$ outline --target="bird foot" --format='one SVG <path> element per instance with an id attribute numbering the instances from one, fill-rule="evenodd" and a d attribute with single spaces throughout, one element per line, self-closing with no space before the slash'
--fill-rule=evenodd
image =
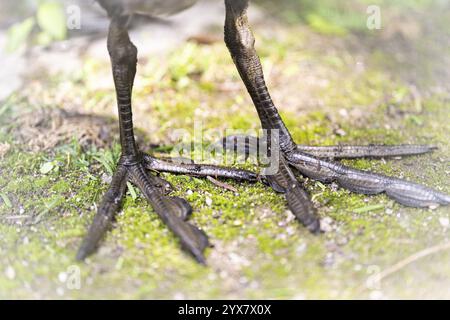
<path id="1" fill-rule="evenodd" d="M 185 199 L 168 196 L 173 189 L 170 183 L 151 172 L 169 172 L 201 177 L 229 178 L 254 182 L 258 179 L 257 174 L 247 171 L 208 165 L 199 165 L 192 162 L 184 163 L 170 159 L 158 159 L 146 154 L 139 157 L 121 157 L 110 185 L 99 207 L 92 223 L 78 251 L 77 260 L 83 260 L 95 251 L 102 238 L 110 227 L 126 193 L 128 181 L 134 184 L 142 193 L 162 220 L 179 239 L 183 249 L 189 253 L 201 264 L 207 264 L 203 252 L 210 244 L 206 235 L 203 231 L 187 221 L 192 213 L 192 209 L 190 205 Z"/>
<path id="2" fill-rule="evenodd" d="M 434 146 L 422 145 L 378 145 L 356 146 L 329 146 L 321 147 L 298 145 L 293 151 L 284 154 L 285 162 L 300 172 L 303 176 L 326 183 L 335 182 L 342 187 L 356 193 L 371 195 L 385 193 L 391 198 L 401 204 L 413 207 L 430 207 L 450 204 L 450 196 L 419 184 L 388 176 L 367 171 L 354 169 L 337 162 L 338 159 L 373 158 L 412 156 L 428 153 L 438 149 Z M 246 157 L 252 154 L 259 156 L 260 150 L 266 150 L 265 143 L 258 138 L 249 136 L 228 136 L 221 141 L 224 148 L 235 152 L 244 152 Z"/>
<path id="3" fill-rule="evenodd" d="M 334 182 L 344 188 L 357 193 L 372 195 L 383 193 L 403 205 L 415 207 L 429 207 L 450 204 L 450 196 L 427 187 L 400 179 L 366 171 L 354 169 L 329 159 L 415 155 L 433 151 L 435 147 L 403 145 L 405 146 L 364 146 L 310 147 L 300 146 L 288 153 L 281 153 L 278 159 L 277 172 L 259 175 L 249 171 L 210 165 L 196 164 L 191 161 L 182 161 L 167 158 L 163 159 L 144 154 L 138 158 L 121 158 L 109 188 L 102 201 L 86 236 L 78 252 L 77 259 L 82 260 L 95 251 L 98 244 L 110 226 L 126 192 L 128 182 L 133 183 L 142 193 L 162 220 L 179 239 L 183 249 L 192 255 L 200 264 L 207 264 L 203 252 L 210 244 L 205 233 L 187 221 L 193 210 L 188 202 L 182 198 L 168 196 L 173 189 L 170 183 L 153 173 L 166 172 L 202 177 L 224 178 L 250 182 L 260 181 L 270 186 L 273 190 L 284 194 L 289 208 L 299 221 L 309 230 L 314 233 L 320 232 L 320 224 L 316 210 L 301 181 L 294 174 L 293 168 L 303 176 L 326 183 Z M 244 152 L 248 155 L 258 151 L 258 138 L 244 137 Z M 237 151 L 236 137 L 228 137 L 223 140 L 225 149 Z"/>

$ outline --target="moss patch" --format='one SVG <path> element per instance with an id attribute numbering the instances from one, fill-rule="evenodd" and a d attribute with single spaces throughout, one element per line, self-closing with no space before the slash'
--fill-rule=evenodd
<path id="1" fill-rule="evenodd" d="M 106 237 L 97 253 L 81 264 L 74 262 L 74 255 L 99 202 L 106 189 L 120 151 L 114 122 L 101 120 L 101 127 L 111 133 L 108 148 L 95 139 L 85 144 L 65 139 L 51 149 L 34 151 L 14 139 L 14 131 L 21 130 L 11 119 L 36 108 L 70 108 L 66 102 L 73 100 L 76 108 L 109 119 L 114 108 L 113 93 L 89 89 L 95 71 L 108 70 L 109 66 L 89 60 L 83 73 L 74 79 L 49 79 L 37 85 L 33 84 L 1 105 L 0 130 L 1 141 L 12 145 L 0 162 L 0 298 L 318 298 L 413 298 L 448 297 L 450 251 L 444 251 L 407 265 L 378 283 L 370 282 L 371 276 L 389 268 L 415 252 L 449 241 L 448 209 L 422 210 L 407 208 L 395 204 L 383 195 L 372 197 L 356 195 L 342 189 L 307 180 L 306 185 L 329 231 L 319 236 L 312 235 L 302 228 L 289 212 L 283 197 L 261 184 L 226 182 L 237 189 L 237 194 L 220 188 L 205 179 L 163 174 L 176 188 L 174 195 L 186 198 L 194 208 L 193 222 L 207 232 L 215 246 L 207 252 L 209 267 L 200 266 L 179 250 L 178 242 L 139 194 L 136 199 L 129 193 L 113 229 Z M 440 146 L 435 153 L 417 158 L 381 161 L 369 160 L 345 161 L 350 166 L 404 177 L 429 185 L 448 193 L 449 118 L 450 108 L 448 95 L 430 90 L 419 97 L 408 83 L 376 64 L 370 52 L 354 58 L 351 48 L 324 47 L 323 37 L 305 28 L 275 24 L 277 39 L 262 25 L 257 34 L 262 59 L 274 97 L 296 141 L 304 144 L 431 143 Z M 149 61 L 141 66 L 135 89 L 135 115 L 140 145 L 146 150 L 152 144 L 154 152 L 163 154 L 179 141 L 172 133 L 174 128 L 181 128 L 192 135 L 196 130 L 195 125 L 200 122 L 208 143 L 227 133 L 226 129 L 255 129 L 259 127 L 257 117 L 224 46 L 220 43 L 207 46 L 188 43 L 173 51 L 163 63 Z M 79 271 L 80 288 L 74 280 Z M 358 58 L 365 64 L 358 69 Z M 253 168 L 250 163 L 242 167 Z"/>

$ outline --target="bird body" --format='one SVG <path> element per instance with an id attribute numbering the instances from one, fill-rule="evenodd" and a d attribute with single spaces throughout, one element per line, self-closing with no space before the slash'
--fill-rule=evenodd
<path id="1" fill-rule="evenodd" d="M 195 4 L 198 0 L 97 0 L 103 7 L 109 7 L 120 8 L 121 13 L 125 15 L 139 14 L 149 16 L 167 16 L 175 14 L 184 10 L 190 7 Z"/>

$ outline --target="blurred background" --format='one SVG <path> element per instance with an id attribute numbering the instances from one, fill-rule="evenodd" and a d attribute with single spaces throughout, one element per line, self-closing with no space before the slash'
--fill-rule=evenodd
<path id="1" fill-rule="evenodd" d="M 255 0 L 252 12 L 255 12 L 255 21 L 280 21 L 287 25 L 294 26 L 299 24 L 307 26 L 314 32 L 333 38 L 350 38 L 346 45 L 357 54 L 364 50 L 375 54 L 380 51 L 389 55 L 389 59 L 380 59 L 386 68 L 394 67 L 397 73 L 406 76 L 408 81 L 418 84 L 431 80 L 439 80 L 443 84 L 448 84 L 448 66 L 449 29 L 446 24 L 450 5 L 448 0 L 415 0 L 411 1 L 367 0 L 353 0 L 344 2 L 335 0 L 281 0 L 276 2 L 264 0 Z M 83 54 L 105 57 L 105 51 L 100 48 L 108 27 L 108 21 L 102 9 L 92 0 L 76 0 L 42 1 L 29 0 L 19 1 L 3 0 L 0 16 L 0 39 L 2 46 L 2 59 L 5 66 L 12 66 L 2 74 L 2 87 L 0 97 L 4 98 L 21 83 L 17 75 L 23 68 L 23 60 L 13 60 L 32 52 L 45 50 L 51 70 L 76 68 L 76 60 L 84 59 Z M 152 53 L 167 51 L 183 40 L 197 36 L 202 40 L 220 40 L 224 8 L 221 0 L 200 1 L 197 6 L 173 19 L 165 20 L 137 18 L 134 24 L 140 30 L 135 32 L 135 41 L 139 44 L 140 56 L 148 58 Z M 369 6 L 375 6 L 380 9 L 380 29 L 372 30 L 368 28 L 367 22 L 371 13 Z M 38 65 L 28 66 L 26 74 L 39 67 L 46 61 L 39 61 Z M 61 64 L 51 62 L 54 56 L 67 61 Z M 15 61 L 12 65 L 7 61 Z"/>
<path id="2" fill-rule="evenodd" d="M 298 299 L 321 298 L 450 298 L 449 209 L 420 210 L 401 207 L 383 196 L 368 197 L 307 180 L 306 186 L 322 218 L 325 234 L 317 238 L 299 226 L 288 210 L 283 197 L 260 185 L 230 183 L 238 193 L 229 192 L 207 181 L 183 176 L 164 175 L 176 188 L 175 195 L 186 198 L 195 209 L 193 219 L 211 238 L 215 247 L 208 252 L 209 268 L 200 267 L 179 250 L 178 243 L 135 190 L 131 188 L 113 231 L 109 233 L 98 253 L 83 264 L 75 264 L 73 257 L 112 174 L 119 154 L 116 105 L 106 42 L 108 20 L 102 9 L 92 0 L 1 0 L 0 30 L 0 298 L 221 298 Z M 311 145 L 425 143 L 439 146 L 439 151 L 417 158 L 345 161 L 348 165 L 410 179 L 449 193 L 450 127 L 450 0 L 253 0 L 249 12 L 257 47 L 272 95 L 296 142 Z M 140 147 L 163 155 L 179 141 L 172 134 L 178 127 L 193 132 L 195 123 L 202 122 L 206 141 L 216 141 L 229 129 L 259 129 L 259 120 L 223 42 L 224 2 L 205 0 L 186 11 L 169 18 L 135 17 L 130 35 L 139 52 L 138 72 L 134 86 L 133 111 Z"/>

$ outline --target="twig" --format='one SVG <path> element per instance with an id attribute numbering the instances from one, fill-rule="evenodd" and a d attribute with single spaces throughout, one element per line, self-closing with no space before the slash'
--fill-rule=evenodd
<path id="1" fill-rule="evenodd" d="M 413 254 L 391 266 L 379 273 L 375 275 L 377 282 L 380 283 L 384 279 L 402 269 L 408 265 L 423 258 L 441 251 L 445 250 L 450 249 L 450 242 L 447 242 L 424 249 Z M 366 288 L 362 284 L 357 291 L 362 291 Z"/>
<path id="2" fill-rule="evenodd" d="M 238 192 L 238 190 L 232 186 L 223 182 L 217 180 L 210 176 L 207 176 L 207 179 L 211 182 L 217 186 L 233 192 Z"/>
<path id="3" fill-rule="evenodd" d="M 378 276 L 379 282 L 383 279 L 400 270 L 406 266 L 414 262 L 432 254 L 449 249 L 450 249 L 450 242 L 445 243 L 441 244 L 431 247 L 430 247 L 415 253 L 382 271 Z"/>

